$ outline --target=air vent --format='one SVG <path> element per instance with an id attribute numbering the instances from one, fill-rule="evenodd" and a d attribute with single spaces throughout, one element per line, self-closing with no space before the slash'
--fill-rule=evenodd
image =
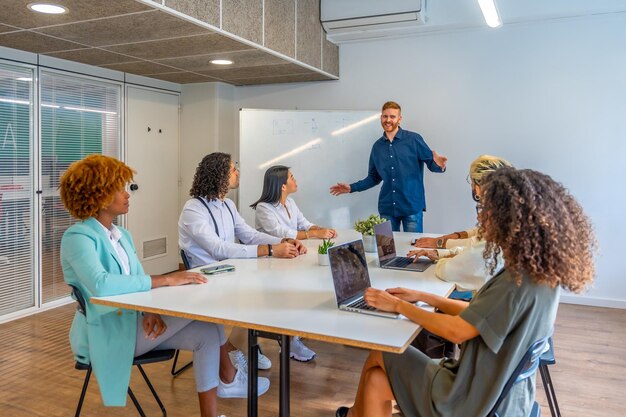
<path id="1" fill-rule="evenodd" d="M 159 256 L 167 255 L 167 237 L 163 237 L 147 241 L 144 241 L 142 245 L 143 249 L 143 260 Z"/>
<path id="2" fill-rule="evenodd" d="M 320 20 L 330 42 L 337 42 L 373 38 L 383 36 L 408 34 L 416 31 L 425 24 L 425 11 L 424 4 L 426 0 L 391 0 L 364 2 L 360 0 L 320 0 Z"/>

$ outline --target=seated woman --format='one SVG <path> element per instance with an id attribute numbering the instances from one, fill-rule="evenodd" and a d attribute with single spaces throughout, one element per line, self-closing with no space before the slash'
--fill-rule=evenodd
<path id="1" fill-rule="evenodd" d="M 383 290 L 369 288 L 365 295 L 367 303 L 380 309 L 400 313 L 433 333 L 462 345 L 459 359 L 432 360 L 411 346 L 402 354 L 371 352 L 363 368 L 353 408 L 340 407 L 335 414 L 339 417 L 391 416 L 394 399 L 405 417 L 456 416 L 484 416 L 491 410 L 510 375 L 532 343 L 547 337 L 552 333 L 559 300 L 560 287 L 579 293 L 592 283 L 594 275 L 593 255 L 595 242 L 591 225 L 580 206 L 564 187 L 545 175 L 535 171 L 502 168 L 486 177 L 481 187 L 478 232 L 486 241 L 485 262 L 490 270 L 495 269 L 497 255 L 502 252 L 505 262 L 504 269 L 484 285 L 469 303 L 402 288 Z M 517 383 L 498 410 L 500 415 L 510 417 L 527 417 L 534 401 L 535 381 L 533 376 Z M 440 309 L 443 314 L 429 312 L 413 305 L 417 301 L 422 301 Z"/>
<path id="2" fill-rule="evenodd" d="M 277 237 L 286 238 L 291 238 L 300 240 L 313 238 L 326 239 L 336 237 L 336 230 L 328 228 L 322 228 L 313 224 L 307 220 L 289 195 L 297 192 L 298 185 L 289 167 L 279 165 L 268 168 L 264 176 L 264 181 L 261 198 L 250 206 L 256 210 L 255 219 L 255 226 L 258 230 Z"/>
<path id="3" fill-rule="evenodd" d="M 303 239 L 318 238 L 324 239 L 336 237 L 336 230 L 327 228 L 322 228 L 309 222 L 299 209 L 293 199 L 288 196 L 297 191 L 297 183 L 288 166 L 272 166 L 265 172 L 263 188 L 261 198 L 250 206 L 256 210 L 255 219 L 255 226 L 257 230 L 281 238 Z M 298 361 L 307 362 L 314 359 L 316 353 L 303 344 L 298 336 L 292 338 L 290 356 Z"/>
<path id="4" fill-rule="evenodd" d="M 486 245 L 485 241 L 477 237 L 477 227 L 468 230 L 449 234 L 434 238 L 424 237 L 416 240 L 414 245 L 420 249 L 408 252 L 407 256 L 415 256 L 416 261 L 420 256 L 425 256 L 436 262 L 435 269 L 436 276 L 442 280 L 455 283 L 457 291 L 461 292 L 478 290 L 486 281 L 499 272 L 503 265 L 500 255 L 496 268 L 490 273 L 486 269 L 482 255 Z M 484 177 L 498 169 L 505 167 L 513 167 L 510 163 L 504 159 L 489 155 L 481 155 L 471 163 L 467 180 L 471 187 L 472 197 L 478 204 L 480 189 Z"/>
<path id="5" fill-rule="evenodd" d="M 246 397 L 247 375 L 234 368 L 222 346 L 225 342 L 223 326 L 209 323 L 95 305 L 89 302 L 91 297 L 147 291 L 155 287 L 206 283 L 203 275 L 186 271 L 152 276 L 145 274 L 128 231 L 113 224 L 117 216 L 128 213 L 129 195 L 124 188 L 133 177 L 133 170 L 115 158 L 99 155 L 91 155 L 71 165 L 61 178 L 60 193 L 63 203 L 72 216 L 80 220 L 64 233 L 61 244 L 61 261 L 65 281 L 79 289 L 86 301 L 86 314 L 76 312 L 70 331 L 70 343 L 77 362 L 91 364 L 99 385 L 103 401 L 106 406 L 125 406 L 133 358 L 155 349 L 180 349 L 193 351 L 194 373 L 202 417 L 215 417 L 217 413 L 217 393 L 224 397 L 233 396 L 233 388 L 241 386 Z"/>

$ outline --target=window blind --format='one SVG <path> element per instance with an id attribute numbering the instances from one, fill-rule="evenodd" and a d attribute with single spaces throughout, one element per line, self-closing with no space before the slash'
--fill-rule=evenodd
<path id="1" fill-rule="evenodd" d="M 42 299 L 44 303 L 69 295 L 68 286 L 64 283 L 60 260 L 60 241 L 65 230 L 76 221 L 64 208 L 59 196 L 58 187 L 60 178 L 71 163 L 94 153 L 103 154 L 120 158 L 121 84 L 80 76 L 73 76 L 54 71 L 40 70 L 41 151 L 42 229 L 41 248 L 42 270 Z"/>
<path id="2" fill-rule="evenodd" d="M 35 306 L 35 284 L 33 220 L 33 173 L 32 169 L 33 123 L 33 90 L 34 69 L 0 62 L 0 316 Z"/>

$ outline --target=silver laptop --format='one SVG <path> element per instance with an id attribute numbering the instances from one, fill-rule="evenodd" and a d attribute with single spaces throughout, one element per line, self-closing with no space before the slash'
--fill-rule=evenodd
<path id="1" fill-rule="evenodd" d="M 433 262 L 425 258 L 420 258 L 414 262 L 414 258 L 408 257 L 401 257 L 397 256 L 392 228 L 390 220 L 374 226 L 374 230 L 376 239 L 377 246 L 380 265 L 381 268 L 414 271 L 422 272 L 428 268 Z"/>
<path id="2" fill-rule="evenodd" d="M 342 310 L 374 315 L 389 318 L 398 318 L 398 314 L 381 311 L 367 305 L 363 297 L 364 291 L 371 286 L 363 244 L 361 239 L 329 248 L 328 253 L 338 309 Z"/>

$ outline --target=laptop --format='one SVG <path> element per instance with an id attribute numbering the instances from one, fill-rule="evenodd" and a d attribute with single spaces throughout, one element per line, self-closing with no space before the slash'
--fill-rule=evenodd
<path id="1" fill-rule="evenodd" d="M 434 263 L 430 259 L 420 258 L 414 263 L 414 258 L 408 257 L 400 257 L 396 256 L 396 250 L 392 228 L 390 220 L 374 226 L 374 229 L 380 265 L 381 268 L 414 271 L 422 272 Z"/>
<path id="2" fill-rule="evenodd" d="M 366 304 L 363 298 L 364 291 L 371 286 L 363 243 L 361 239 L 328 248 L 328 253 L 338 309 L 342 310 L 391 318 L 398 318 L 399 314 L 378 310 Z"/>

